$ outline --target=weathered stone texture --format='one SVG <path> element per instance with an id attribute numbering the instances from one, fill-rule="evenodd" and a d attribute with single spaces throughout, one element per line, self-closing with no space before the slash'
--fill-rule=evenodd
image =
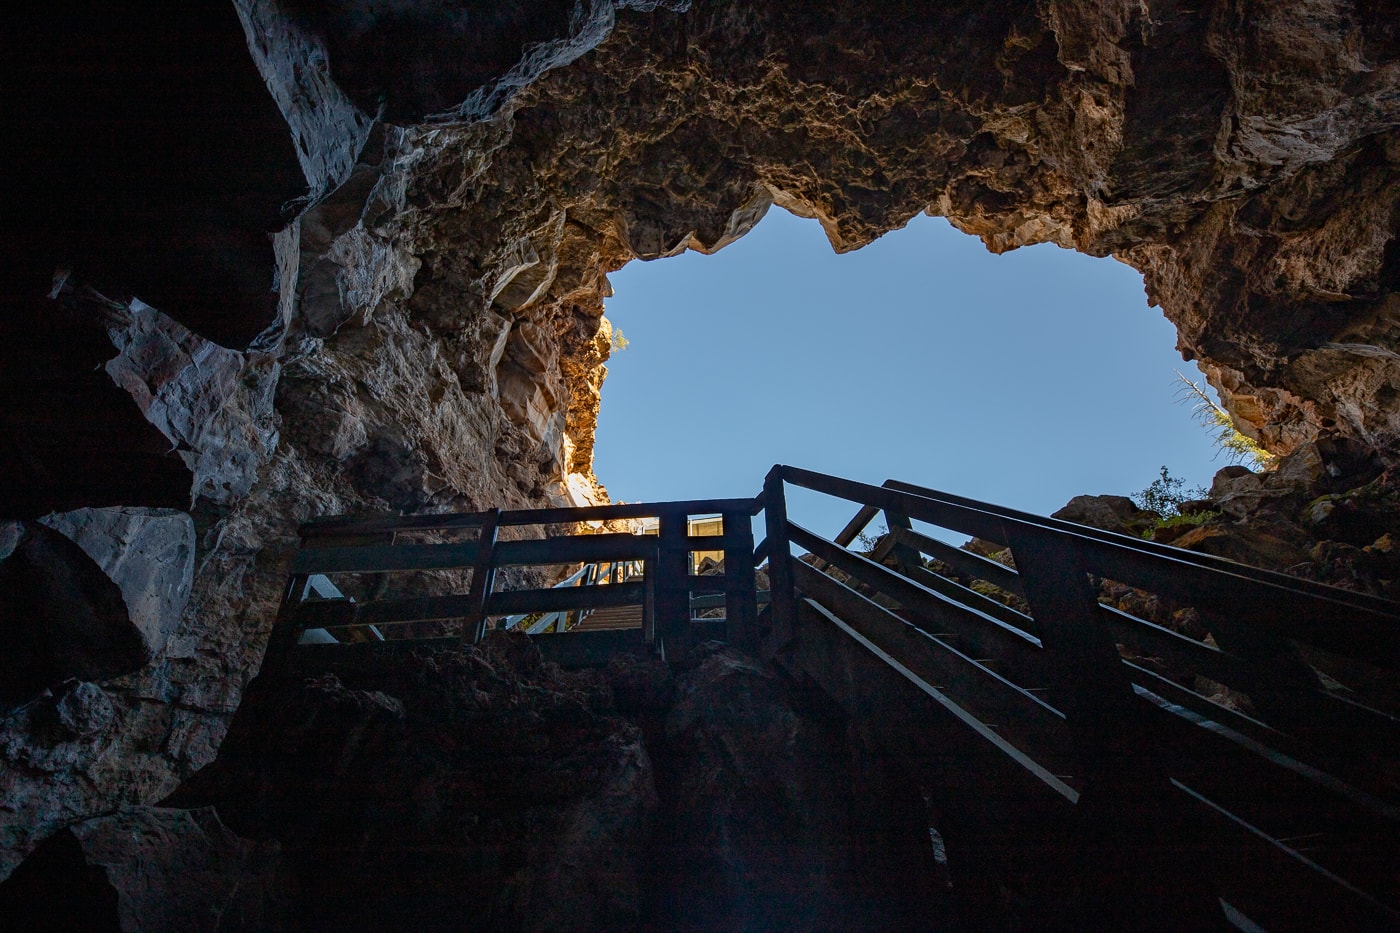
<path id="1" fill-rule="evenodd" d="M 216 803 L 221 816 L 242 835 L 280 843 L 282 880 L 301 928 L 355 930 L 395 928 L 458 929 L 465 923 L 475 929 L 636 929 L 642 908 L 646 845 L 656 804 L 653 767 L 638 727 L 620 716 L 620 709 L 666 700 L 670 676 L 664 664 L 640 662 L 608 672 L 560 672 L 522 635 L 494 634 L 481 647 L 391 659 L 379 668 L 255 685 L 218 762 L 181 791 L 181 799 Z"/>
<path id="2" fill-rule="evenodd" d="M 213 809 L 182 810 L 152 807 L 131 807 L 72 826 L 45 844 L 37 858 L 0 887 L 0 908 L 14 928 L 45 929 L 119 930 L 134 933 L 186 933 L 272 929 L 276 924 L 270 911 L 277 846 L 241 840 L 222 824 Z"/>
<path id="3" fill-rule="evenodd" d="M 136 509 L 86 509 L 46 516 L 41 522 L 77 543 L 118 586 L 130 616 L 131 624 L 138 630 L 149 657 L 156 657 L 163 649 L 167 639 L 181 619 L 192 588 L 195 536 L 194 524 L 189 515 L 172 510 Z"/>

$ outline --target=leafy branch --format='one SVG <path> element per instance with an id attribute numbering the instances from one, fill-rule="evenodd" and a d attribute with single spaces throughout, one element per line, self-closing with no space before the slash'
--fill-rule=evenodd
<path id="1" fill-rule="evenodd" d="M 1255 441 L 1237 429 L 1230 414 L 1210 398 L 1203 387 L 1176 370 L 1179 383 L 1177 395 L 1179 400 L 1190 404 L 1193 418 L 1214 434 L 1214 442 L 1219 452 L 1224 453 L 1231 464 L 1246 462 L 1254 469 L 1268 469 L 1274 464 L 1275 455 L 1266 450 Z"/>
<path id="2" fill-rule="evenodd" d="M 1129 496 L 1138 507 L 1157 514 L 1161 519 L 1171 519 L 1182 515 L 1179 508 L 1185 502 L 1205 499 L 1209 492 L 1203 487 L 1197 487 L 1189 490 L 1185 489 L 1185 480 L 1171 475 L 1164 464 L 1160 469 L 1159 478 L 1153 481 L 1144 489 Z"/>

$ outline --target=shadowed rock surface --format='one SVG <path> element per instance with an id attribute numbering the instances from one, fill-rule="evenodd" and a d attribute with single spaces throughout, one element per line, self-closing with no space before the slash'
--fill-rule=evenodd
<path id="1" fill-rule="evenodd" d="M 175 933 L 198 930 L 227 931 L 276 928 L 279 919 L 271 914 L 273 874 L 277 859 L 277 846 L 240 840 L 222 824 L 213 809 L 182 810 L 153 807 L 133 807 L 73 825 L 47 840 L 30 860 L 0 887 L 0 910 L 14 929 L 49 930 L 121 931 L 128 933 Z"/>
<path id="2" fill-rule="evenodd" d="M 140 629 L 133 626 L 121 589 L 83 549 L 67 537 L 44 526 L 25 522 L 6 522 L 0 525 L 0 585 L 6 594 L 0 610 L 4 657 L 0 699 L 8 705 L 27 701 L 44 688 L 71 677 L 98 681 L 140 669 L 150 657 Z"/>
<path id="3" fill-rule="evenodd" d="M 538 650 L 523 636 L 494 638 L 479 650 L 417 654 L 374 670 L 255 685 L 220 758 L 177 796 L 180 801 L 213 802 L 229 825 L 244 836 L 280 842 L 291 929 L 629 929 L 639 924 L 644 843 L 656 805 L 652 765 L 638 728 L 619 715 L 606 675 L 564 673 L 542 663 Z M 665 665 L 653 664 L 642 676 L 668 681 Z"/>
<path id="4" fill-rule="evenodd" d="M 601 670 L 561 672 L 525 636 L 496 634 L 466 652 L 421 650 L 377 668 L 254 684 L 217 761 L 192 780 L 168 804 L 213 806 L 238 834 L 280 844 L 276 907 L 290 929 L 687 930 L 769 929 L 776 924 L 812 929 L 909 928 L 925 896 L 907 882 L 919 867 L 899 862 L 875 826 L 862 825 L 844 743 L 774 674 L 735 650 L 711 644 L 697 667 L 676 677 L 662 662 L 622 654 Z M 927 840 L 927 823 L 918 807 L 904 814 L 906 835 Z"/>

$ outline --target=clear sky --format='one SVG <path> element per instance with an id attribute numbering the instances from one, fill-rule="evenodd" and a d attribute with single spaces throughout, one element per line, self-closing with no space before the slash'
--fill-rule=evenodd
<path id="1" fill-rule="evenodd" d="M 603 391 L 594 470 L 616 502 L 755 495 L 768 468 L 780 462 L 874 483 L 893 478 L 1047 515 L 1078 494 L 1131 494 L 1149 485 L 1163 464 L 1190 485 L 1206 485 L 1225 461 L 1176 395 L 1174 368 L 1201 382 L 1200 373 L 1176 354 L 1174 329 L 1146 301 L 1140 274 L 1123 264 L 1045 245 L 994 255 L 940 218 L 920 217 L 853 254 L 835 255 L 818 224 L 773 208 L 754 231 L 711 257 L 692 252 L 671 259 L 631 263 L 613 276 L 607 314 L 631 344 L 612 358 Z M 799 495 L 790 503 L 791 516 L 820 532 L 834 533 L 855 511 L 847 502 Z"/>

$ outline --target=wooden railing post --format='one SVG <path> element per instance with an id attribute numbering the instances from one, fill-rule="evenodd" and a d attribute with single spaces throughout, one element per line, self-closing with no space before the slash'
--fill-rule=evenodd
<path id="1" fill-rule="evenodd" d="M 1066 842 L 1079 864 L 1081 906 L 1087 920 L 1115 929 L 1165 929 L 1161 923 L 1180 924 L 1194 913 L 1199 925 L 1188 923 L 1170 929 L 1215 929 L 1223 921 L 1215 896 L 1202 881 L 1198 854 L 1193 854 L 1192 833 L 1179 814 L 1176 794 L 1108 628 L 1101 621 L 1096 591 L 1079 548 L 1051 531 L 1009 528 L 1007 538 L 1049 661 L 1051 700 L 1065 714 L 1081 774 L 1074 776 L 1082 789 L 1074 838 Z"/>
<path id="2" fill-rule="evenodd" d="M 494 553 L 497 539 L 497 531 L 501 510 L 497 508 L 483 513 L 468 600 L 471 614 L 464 620 L 461 645 L 465 648 L 469 644 L 478 644 L 485 635 L 487 616 L 487 605 L 493 590 L 495 571 Z"/>
<path id="3" fill-rule="evenodd" d="M 687 515 L 682 512 L 664 512 L 659 517 L 657 570 L 655 588 L 655 609 L 657 633 L 661 640 L 666 659 L 672 663 L 684 663 L 690 649 L 690 593 L 689 586 L 690 564 L 687 541 L 688 531 Z"/>
<path id="4" fill-rule="evenodd" d="M 922 570 L 924 566 L 921 556 L 916 549 L 898 541 L 893 541 L 890 551 L 894 557 L 897 565 L 900 570 L 907 574 L 914 570 Z M 889 534 L 893 537 L 897 529 L 913 531 L 911 520 L 907 516 L 887 509 L 885 513 L 886 524 Z"/>
<path id="5" fill-rule="evenodd" d="M 643 612 L 643 642 L 649 647 L 655 649 L 657 636 L 656 613 L 657 590 L 656 585 L 659 561 L 659 548 L 654 548 L 642 565 L 642 580 L 644 589 Z"/>
<path id="6" fill-rule="evenodd" d="M 295 649 L 305 626 L 297 617 L 297 610 L 308 581 L 308 574 L 293 574 L 290 578 L 276 619 L 268 640 L 262 663 L 259 669 L 259 676 L 271 679 L 282 675 L 289 667 L 292 653 Z"/>
<path id="7" fill-rule="evenodd" d="M 764 646 L 765 654 L 775 653 L 791 640 L 795 632 L 796 602 L 791 566 L 791 547 L 788 535 L 783 469 L 781 465 L 775 465 L 766 476 L 763 495 L 764 501 L 770 587 L 770 611 L 773 622 L 769 645 Z"/>
<path id="8" fill-rule="evenodd" d="M 725 599 L 726 605 L 726 640 L 731 644 L 751 650 L 756 646 L 757 589 L 752 557 L 754 546 L 751 517 L 748 512 L 731 511 L 722 513 L 723 532 L 726 542 L 724 550 L 725 577 L 728 582 Z"/>

